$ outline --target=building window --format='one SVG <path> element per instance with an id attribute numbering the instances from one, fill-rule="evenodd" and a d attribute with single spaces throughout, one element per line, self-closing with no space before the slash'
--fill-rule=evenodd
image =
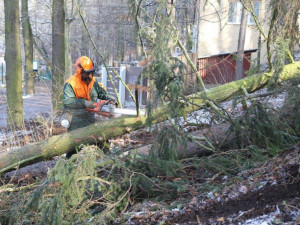
<path id="1" fill-rule="evenodd" d="M 229 2 L 228 17 L 228 23 L 233 24 L 240 24 L 241 22 L 242 9 L 243 7 L 240 1 L 231 1 Z M 260 13 L 261 1 L 252 1 L 252 2 L 254 13 L 259 19 Z M 248 12 L 248 18 L 247 23 L 250 24 L 254 24 L 255 22 L 253 17 L 250 12 L 249 14 Z"/>
<path id="2" fill-rule="evenodd" d="M 241 2 L 229 2 L 228 18 L 228 23 L 237 23 L 238 19 L 238 17 L 239 17 L 241 16 L 237 13 L 239 12 L 238 6 L 241 4 L 237 4 Z"/>
<path id="3" fill-rule="evenodd" d="M 259 20 L 260 16 L 261 2 L 259 1 L 253 1 L 253 8 L 254 16 L 255 14 L 257 18 L 258 18 Z M 248 24 L 254 24 L 255 22 L 253 17 L 250 12 L 248 15 Z"/>

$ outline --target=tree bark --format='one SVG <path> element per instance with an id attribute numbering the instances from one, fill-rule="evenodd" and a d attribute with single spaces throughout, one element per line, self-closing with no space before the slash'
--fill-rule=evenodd
<path id="1" fill-rule="evenodd" d="M 72 69 L 73 65 L 72 58 L 72 54 L 71 35 L 71 26 L 76 17 L 76 14 L 79 13 L 75 10 L 74 12 L 74 1 L 68 2 L 69 1 L 65 1 L 65 46 L 65 72 L 64 79 L 66 80 L 73 75 Z"/>
<path id="2" fill-rule="evenodd" d="M 230 125 L 228 122 L 223 124 L 216 125 L 209 128 L 207 128 L 200 130 L 195 131 L 190 133 L 191 136 L 198 137 L 205 137 L 213 143 L 217 149 L 225 149 L 234 146 L 234 141 L 233 143 L 234 136 L 233 134 L 229 135 L 226 133 L 228 128 Z M 186 145 L 182 145 L 178 147 L 178 158 L 181 159 L 190 158 L 196 156 L 201 156 L 208 155 L 213 153 L 213 151 L 206 149 L 210 147 L 205 141 L 200 141 L 202 146 L 192 141 L 187 141 Z M 142 155 L 149 155 L 151 148 L 153 143 L 124 152 L 122 155 L 127 155 L 131 153 L 131 152 L 136 153 Z"/>
<path id="3" fill-rule="evenodd" d="M 23 18 L 22 24 L 22 28 L 24 44 L 25 58 L 25 91 L 27 95 L 32 94 L 34 94 L 34 77 L 35 75 L 33 71 L 33 37 L 31 25 L 29 20 L 28 9 L 28 0 L 22 0 L 22 20 Z"/>
<path id="4" fill-rule="evenodd" d="M 65 19 L 64 4 L 64 0 L 53 0 L 52 11 L 53 12 L 52 17 L 52 83 L 52 101 L 53 111 L 55 111 L 60 108 L 61 108 L 62 104 L 62 93 L 64 83 L 65 63 Z"/>
<path id="5" fill-rule="evenodd" d="M 273 32 L 275 21 L 277 17 L 278 13 L 278 11 L 277 6 L 272 13 L 272 15 L 271 22 L 270 22 L 268 34 L 267 39 L 267 55 L 269 68 L 268 69 L 271 73 L 273 69 L 272 59 L 271 46 L 271 44 L 273 36 Z"/>
<path id="6" fill-rule="evenodd" d="M 238 45 L 237 52 L 236 67 L 235 80 L 239 80 L 242 79 L 243 75 L 243 71 L 244 53 L 244 49 L 246 33 L 247 28 L 247 24 L 248 12 L 245 7 L 243 7 L 242 12 L 242 18 L 240 26 L 239 35 Z"/>
<path id="7" fill-rule="evenodd" d="M 72 68 L 73 64 L 72 59 L 72 51 L 71 46 L 70 35 L 71 21 L 69 20 L 68 19 L 65 23 L 65 41 L 66 45 L 65 56 L 65 74 L 64 79 L 66 80 L 70 77 L 72 76 Z"/>
<path id="8" fill-rule="evenodd" d="M 93 144 L 101 142 L 105 139 L 117 137 L 134 130 L 144 127 L 146 122 L 146 117 L 134 118 L 136 117 L 119 117 L 107 121 L 96 123 L 86 127 L 78 129 L 74 131 L 60 135 L 54 136 L 45 141 L 23 147 L 0 154 L 0 173 L 16 168 L 54 157 L 63 154 L 76 148 L 82 144 Z M 241 80 L 232 82 L 207 90 L 205 94 L 202 92 L 187 96 L 187 99 L 193 103 L 187 107 L 181 112 L 183 115 L 197 110 L 206 105 L 206 99 L 203 99 L 203 95 L 216 102 L 221 102 L 243 94 L 242 86 L 250 93 L 263 87 L 267 84 L 273 73 L 263 73 L 245 78 Z M 286 65 L 283 70 L 280 76 L 280 80 L 286 80 L 292 78 L 300 78 L 300 62 L 297 63 Z M 155 119 L 153 123 L 161 122 L 167 119 L 168 115 L 168 111 L 164 109 L 160 109 L 156 113 Z"/>
<path id="9" fill-rule="evenodd" d="M 23 105 L 23 101 L 22 97 L 23 93 L 22 86 L 22 79 L 21 56 L 20 29 L 19 12 L 19 0 L 4 0 L 5 14 L 5 49 L 6 73 L 6 81 L 7 89 L 6 93 L 7 97 L 7 119 L 8 125 L 12 130 L 16 127 L 24 127 Z"/>

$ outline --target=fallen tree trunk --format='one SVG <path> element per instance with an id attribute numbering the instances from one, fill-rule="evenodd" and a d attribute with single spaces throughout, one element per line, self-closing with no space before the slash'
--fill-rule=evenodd
<path id="1" fill-rule="evenodd" d="M 45 141 L 40 142 L 35 144 L 26 146 L 0 154 L 0 173 L 2 173 L 15 168 L 20 167 L 40 161 L 50 159 L 55 156 L 63 154 L 76 148 L 82 144 L 94 144 L 110 138 L 117 137 L 129 132 L 129 131 L 136 130 L 145 126 L 146 117 L 134 118 L 136 117 L 119 117 L 103 122 L 96 123 L 86 127 L 65 134 L 54 136 Z M 221 102 L 230 99 L 235 96 L 243 94 L 242 87 L 250 93 L 263 87 L 267 84 L 273 73 L 263 73 L 245 78 L 241 80 L 229 83 L 207 90 L 206 93 L 201 92 L 188 96 L 187 95 L 188 100 L 194 103 L 184 109 L 184 114 L 193 112 L 206 104 L 206 98 L 210 99 L 216 102 Z M 280 76 L 281 81 L 293 78 L 300 78 L 300 62 L 297 63 L 286 65 L 283 70 Z M 166 120 L 167 116 L 167 110 L 162 109 L 157 112 L 156 120 L 155 118 L 154 123 Z"/>
<path id="2" fill-rule="evenodd" d="M 228 123 L 221 124 L 215 125 L 209 128 L 205 128 L 201 130 L 197 130 L 190 133 L 189 134 L 194 137 L 205 137 L 212 142 L 212 144 L 219 150 L 226 149 L 235 145 L 233 140 L 235 138 L 234 134 L 227 135 L 227 131 L 230 124 Z M 188 141 L 185 145 L 178 146 L 178 158 L 181 159 L 190 158 L 196 156 L 203 156 L 208 155 L 213 153 L 213 151 L 207 149 L 210 147 L 206 141 L 198 141 L 202 144 L 200 145 L 194 141 Z M 127 155 L 131 153 L 136 153 L 142 155 L 149 155 L 153 143 L 133 149 L 126 151 L 121 155 Z"/>
<path id="3" fill-rule="evenodd" d="M 20 184 L 20 180 L 24 183 L 29 183 L 33 181 L 33 177 L 38 177 L 42 178 L 46 175 L 48 170 L 53 168 L 57 162 L 53 160 L 52 161 L 40 162 L 28 166 L 20 169 L 16 171 L 7 172 L 3 177 L 5 182 L 12 182 Z M 228 149 L 228 146 L 233 146 L 232 141 L 234 137 L 233 134 L 229 136 L 225 133 L 229 125 L 231 124 L 226 123 L 222 124 L 216 125 L 208 129 L 208 128 L 191 132 L 190 135 L 197 137 L 205 136 L 215 144 L 221 149 Z M 200 143 L 204 145 L 201 146 L 195 142 L 189 141 L 184 145 L 180 145 L 178 151 L 178 155 L 179 159 L 183 159 L 190 158 L 196 156 L 203 156 L 211 154 L 213 152 L 203 147 L 204 146 L 208 147 L 206 142 Z M 149 155 L 153 142 L 146 145 L 135 148 L 127 149 L 125 147 L 124 153 L 120 156 L 121 158 L 130 154 Z M 216 143 L 222 143 L 221 145 Z"/>

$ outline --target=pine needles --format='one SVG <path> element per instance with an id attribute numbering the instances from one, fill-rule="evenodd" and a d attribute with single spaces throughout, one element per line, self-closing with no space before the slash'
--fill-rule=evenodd
<path id="1" fill-rule="evenodd" d="M 168 194 L 165 194 L 165 199 L 169 198 L 177 193 L 177 191 L 184 190 L 178 186 L 181 186 L 165 180 L 161 180 L 158 176 L 167 176 L 163 167 L 158 163 L 153 163 L 151 157 L 142 157 L 134 154 L 124 157 L 120 157 L 121 152 L 117 150 L 110 154 L 105 155 L 102 151 L 95 146 L 82 146 L 82 150 L 77 154 L 72 156 L 70 160 L 60 159 L 57 164 L 49 174 L 47 179 L 36 189 L 31 193 L 26 193 L 19 192 L 21 201 L 16 201 L 8 214 L 4 216 L 2 221 L 7 219 L 11 225 L 16 223 L 23 224 L 106 224 L 118 217 L 118 214 L 124 212 L 128 206 L 139 199 L 153 197 L 160 195 L 168 190 Z"/>
<path id="2" fill-rule="evenodd" d="M 270 148 L 275 147 L 282 148 L 296 142 L 298 139 L 295 134 L 289 126 L 285 121 L 278 118 L 278 115 L 258 101 L 254 101 L 251 106 L 249 106 L 244 114 L 236 118 L 234 123 L 231 128 L 234 132 L 236 136 L 236 141 L 239 147 L 243 148 L 247 146 L 252 145 L 258 146 L 262 148 Z M 291 133 L 286 132 L 288 129 Z"/>

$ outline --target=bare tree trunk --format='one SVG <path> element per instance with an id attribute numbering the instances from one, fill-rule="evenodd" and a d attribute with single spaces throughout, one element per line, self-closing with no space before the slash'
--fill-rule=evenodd
<path id="1" fill-rule="evenodd" d="M 62 94 L 64 82 L 65 64 L 65 19 L 64 4 L 64 0 L 53 0 L 52 11 L 53 12 L 52 17 L 52 82 L 53 80 L 52 87 L 52 101 L 53 111 L 55 111 L 61 107 L 62 103 Z"/>
<path id="2" fill-rule="evenodd" d="M 200 24 L 200 14 L 201 4 L 201 0 L 195 0 L 196 4 L 195 8 L 196 7 L 197 7 L 196 10 L 195 22 L 196 28 L 196 34 L 197 38 L 196 45 L 196 58 L 198 58 L 199 46 L 199 40 Z"/>
<path id="3" fill-rule="evenodd" d="M 146 123 L 146 117 L 142 117 L 138 118 L 134 117 L 118 117 L 111 120 L 93 124 L 89 126 L 75 130 L 71 132 L 49 138 L 49 139 L 35 144 L 26 146 L 0 154 L 0 173 L 2 173 L 20 166 L 24 166 L 39 161 L 46 160 L 73 150 L 82 144 L 93 144 L 98 143 L 105 139 L 108 139 L 120 136 L 126 133 L 130 130 L 132 131 L 144 127 Z M 208 98 L 216 102 L 221 102 L 243 94 L 242 86 L 250 93 L 263 87 L 266 85 L 272 76 L 270 73 L 264 73 L 249 77 L 233 82 L 229 83 L 207 90 L 204 95 L 203 91 L 186 97 L 192 104 L 191 104 L 185 108 L 183 114 L 190 113 L 206 105 L 207 105 L 207 97 Z M 285 80 L 293 78 L 300 78 L 300 62 L 284 66 L 284 67 L 279 79 Z M 156 114 L 155 120 L 152 122 L 155 123 L 162 122 L 168 118 L 168 114 L 164 109 L 160 109 Z"/>
<path id="4" fill-rule="evenodd" d="M 184 24 L 186 31 L 186 48 L 188 52 L 192 52 L 191 51 L 193 47 L 193 38 L 192 29 L 192 25 L 189 18 L 189 2 L 187 2 L 187 4 L 184 9 L 184 16 L 185 20 Z"/>
<path id="5" fill-rule="evenodd" d="M 290 37 L 290 42 L 289 49 L 293 57 L 294 57 L 295 45 L 298 37 L 299 38 L 300 36 L 298 32 L 298 35 L 293 32 L 288 36 L 290 36 L 289 39 Z M 299 19 L 300 15 L 300 13 L 298 12 L 297 14 L 296 12 L 293 16 L 293 27 L 295 27 L 295 29 L 298 25 L 298 31 L 299 29 L 299 25 L 300 25 L 298 21 L 300 21 Z M 299 11 L 300 9 L 298 10 Z M 299 39 L 298 40 L 299 42 Z"/>
<path id="6" fill-rule="evenodd" d="M 141 59 L 142 61 L 142 57 L 143 53 L 141 44 L 140 39 L 138 35 L 136 35 L 136 60 L 140 61 Z"/>
<path id="7" fill-rule="evenodd" d="M 70 77 L 71 77 L 72 73 L 72 64 L 73 66 L 72 58 L 72 54 L 70 38 L 70 33 L 71 21 L 67 20 L 65 23 L 65 42 L 66 46 L 65 55 L 65 77 L 64 75 L 65 80 Z"/>
<path id="8" fill-rule="evenodd" d="M 89 41 L 91 40 L 89 40 L 87 32 L 84 27 L 80 27 L 81 30 L 80 51 L 81 56 L 87 55 L 85 56 L 92 57 L 88 54 L 89 52 Z M 84 5 L 81 8 L 81 12 L 83 17 L 86 18 L 87 18 L 86 11 L 86 9 Z"/>
<path id="9" fill-rule="evenodd" d="M 23 93 L 22 88 L 22 79 L 21 56 L 20 29 L 19 12 L 19 0 L 4 0 L 5 16 L 5 53 L 6 69 L 7 101 L 7 112 L 8 126 L 11 128 L 17 127 L 21 127 L 24 125 L 23 106 L 23 102 L 22 97 Z"/>
<path id="10" fill-rule="evenodd" d="M 237 52 L 236 67 L 235 80 L 237 80 L 242 79 L 243 75 L 243 70 L 244 52 L 245 39 L 246 35 L 247 23 L 248 12 L 244 6 L 243 8 L 242 13 L 241 26 L 240 24 L 239 36 Z"/>
<path id="11" fill-rule="evenodd" d="M 269 28 L 267 39 L 267 54 L 269 69 L 270 73 L 273 70 L 272 59 L 271 47 L 271 43 L 273 36 L 273 30 L 276 18 L 277 18 L 278 13 L 278 9 L 276 7 L 272 13 L 272 16 Z"/>
<path id="12" fill-rule="evenodd" d="M 258 42 L 257 58 L 257 70 L 259 73 L 260 69 L 261 63 L 261 58 L 260 60 L 261 56 L 261 33 L 259 33 Z"/>
<path id="13" fill-rule="evenodd" d="M 23 18 L 22 25 L 22 29 L 24 42 L 25 60 L 25 90 L 26 94 L 34 94 L 34 78 L 35 74 L 33 71 L 33 37 L 31 25 L 29 20 L 28 9 L 28 0 L 22 0 L 22 20 Z"/>
<path id="14" fill-rule="evenodd" d="M 74 1 L 68 2 L 69 1 L 65 1 L 65 19 L 66 17 L 65 24 L 65 76 L 65 80 L 72 76 L 73 72 L 72 71 L 73 64 L 72 57 L 72 47 L 70 38 L 71 26 L 72 22 L 75 20 L 76 16 L 77 12 L 78 13 L 74 7 Z"/>

